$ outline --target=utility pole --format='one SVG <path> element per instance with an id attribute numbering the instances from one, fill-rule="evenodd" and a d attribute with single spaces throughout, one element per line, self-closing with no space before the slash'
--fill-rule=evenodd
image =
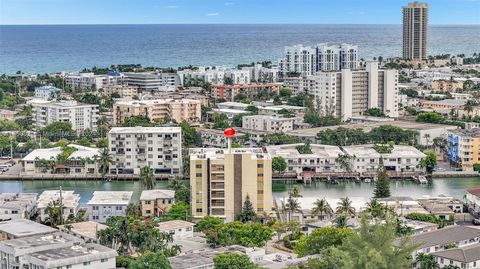
<path id="1" fill-rule="evenodd" d="M 59 204 L 60 208 L 60 222 L 63 226 L 64 219 L 63 218 L 63 207 L 62 192 L 62 186 L 60 186 L 60 193 L 59 197 L 60 205 Z"/>

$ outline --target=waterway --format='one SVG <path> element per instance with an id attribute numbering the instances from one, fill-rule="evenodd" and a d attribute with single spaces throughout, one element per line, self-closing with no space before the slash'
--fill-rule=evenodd
<path id="1" fill-rule="evenodd" d="M 72 190 L 81 195 L 81 204 L 84 205 L 90 200 L 94 191 L 133 191 L 133 200 L 138 201 L 142 189 L 139 181 L 113 181 L 109 182 L 97 181 L 73 181 L 51 180 L 21 181 L 6 181 L 0 181 L 0 192 L 35 192 L 40 193 L 45 190 L 52 189 L 58 189 L 61 185 L 63 190 Z M 424 196 L 433 196 L 444 195 L 462 199 L 467 188 L 480 187 L 480 178 L 449 178 L 447 179 L 435 179 L 429 184 L 425 184 L 421 185 L 410 181 L 391 181 L 391 192 L 392 196 L 408 196 L 414 198 L 418 198 Z M 344 197 L 348 197 L 357 202 L 366 201 L 372 196 L 374 185 L 370 183 L 341 182 L 335 185 L 322 182 L 316 182 L 309 185 L 299 185 L 303 199 L 302 204 L 309 205 L 317 198 L 338 199 Z M 274 198 L 281 199 L 287 196 L 289 191 L 294 185 L 287 185 L 286 190 L 272 193 Z M 156 188 L 166 188 L 168 181 L 158 181 Z"/>

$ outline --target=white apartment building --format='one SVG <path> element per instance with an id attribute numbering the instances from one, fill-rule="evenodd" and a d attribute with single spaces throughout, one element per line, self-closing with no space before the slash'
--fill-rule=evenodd
<path id="1" fill-rule="evenodd" d="M 53 101 L 37 100 L 35 99 L 27 102 L 32 105 L 33 115 L 33 122 L 38 128 L 42 128 L 51 123 L 59 121 L 70 122 L 73 130 L 80 134 L 87 129 L 96 130 L 98 118 L 98 105 L 84 104 L 80 104 L 75 101 Z"/>
<path id="2" fill-rule="evenodd" d="M 243 67 L 240 69 L 245 70 L 249 70 L 250 74 L 251 82 L 264 83 L 270 83 L 277 82 L 278 78 L 279 69 L 275 67 L 270 68 L 264 67 L 260 64 L 255 64 L 254 66 L 250 67 Z"/>
<path id="3" fill-rule="evenodd" d="M 35 193 L 0 193 L 0 220 L 6 220 L 25 219 L 29 218 L 35 209 L 37 197 L 38 195 Z"/>
<path id="4" fill-rule="evenodd" d="M 73 246 L 73 245 L 82 243 L 81 239 L 71 235 L 61 232 L 53 232 L 55 233 L 44 234 L 40 234 L 14 239 L 2 241 L 0 243 L 0 257 L 2 257 L 2 262 L 0 265 L 0 269 L 12 269 L 27 268 L 31 269 L 30 264 L 28 259 L 30 254 L 42 251 L 46 251 L 52 249 L 56 250 Z M 39 269 L 39 267 L 35 268 Z"/>
<path id="5" fill-rule="evenodd" d="M 39 213 L 40 219 L 41 221 L 45 221 L 48 217 L 48 215 L 45 211 L 49 204 L 56 202 L 60 203 L 60 199 L 63 206 L 63 210 L 62 213 L 64 218 L 67 219 L 70 214 L 74 216 L 78 213 L 79 207 L 80 195 L 73 192 L 75 191 L 51 190 L 44 190 L 37 200 L 37 209 Z"/>
<path id="6" fill-rule="evenodd" d="M 326 43 L 321 43 L 316 46 L 316 71 L 336 71 L 344 69 L 350 69 L 354 70 L 358 68 L 359 63 L 358 50 L 358 46 L 343 43 L 339 46 L 330 46 Z"/>
<path id="7" fill-rule="evenodd" d="M 380 153 L 375 149 L 373 145 L 356 145 L 352 146 L 344 146 L 343 149 L 344 153 L 349 156 L 352 171 L 360 173 L 375 173 L 378 169 L 381 157 L 383 160 L 383 164 L 387 171 L 400 173 L 405 172 L 424 172 L 425 169 L 420 166 L 421 160 L 425 158 L 425 154 L 414 147 L 403 145 L 394 145 L 388 153 Z"/>
<path id="8" fill-rule="evenodd" d="M 308 93 L 313 92 L 316 86 L 316 77 L 314 76 L 307 76 L 305 77 L 285 77 L 283 81 L 284 88 L 285 87 L 291 89 L 293 93 L 295 95 Z"/>
<path id="9" fill-rule="evenodd" d="M 398 117 L 398 72 L 395 70 L 378 70 L 378 63 L 368 63 L 366 70 L 356 70 L 344 69 L 339 72 L 320 72 L 315 76 L 316 80 L 316 86 L 311 93 L 314 97 L 314 101 L 318 109 L 326 114 L 332 114 L 345 120 L 353 116 L 361 115 L 370 108 L 379 108 L 387 115 L 391 117 Z"/>
<path id="10" fill-rule="evenodd" d="M 22 238 L 37 235 L 43 235 L 53 233 L 59 231 L 49 226 L 44 225 L 37 222 L 26 219 L 13 219 L 15 220 L 1 221 L 0 224 L 0 241 Z"/>
<path id="11" fill-rule="evenodd" d="M 65 84 L 69 87 L 75 89 L 83 89 L 87 88 L 96 89 L 100 89 L 106 86 L 121 85 L 125 84 L 125 75 L 115 71 L 111 71 L 104 75 L 96 75 L 93 73 L 86 72 L 80 73 L 70 73 L 65 76 Z"/>
<path id="12" fill-rule="evenodd" d="M 66 162 L 60 165 L 50 166 L 50 164 L 46 165 L 45 161 L 50 162 L 56 159 L 58 155 L 64 151 L 64 148 L 60 147 L 36 149 L 31 152 L 21 160 L 22 168 L 21 174 L 25 176 L 38 176 L 44 174 L 51 174 L 56 173 L 83 176 L 90 174 L 95 174 L 99 172 L 99 164 L 95 159 L 100 156 L 100 149 L 87 147 L 74 144 L 69 144 L 68 147 L 76 149 L 68 156 Z"/>
<path id="13" fill-rule="evenodd" d="M 214 84 L 224 84 L 225 70 L 216 68 L 215 69 L 211 68 L 200 67 L 195 70 L 188 69 L 177 71 L 177 74 L 180 80 L 181 85 L 186 86 L 192 81 L 199 80 Z"/>
<path id="14" fill-rule="evenodd" d="M 287 163 L 287 168 L 285 172 L 290 173 L 294 173 L 298 176 L 300 176 L 304 173 L 320 173 L 339 172 L 343 172 L 343 169 L 336 163 L 336 159 L 343 154 L 342 150 L 337 146 L 314 144 L 310 145 L 312 153 L 310 154 L 302 154 L 298 152 L 297 147 L 304 144 L 300 143 L 298 144 L 291 144 L 268 146 L 267 145 L 266 150 L 272 158 L 277 157 L 283 157 Z"/>
<path id="15" fill-rule="evenodd" d="M 181 220 L 170 220 L 172 221 L 159 222 L 158 227 L 161 232 L 170 234 L 173 238 L 174 240 L 176 239 L 180 239 L 191 238 L 194 236 L 193 233 L 193 229 L 195 224 L 193 223 Z"/>
<path id="16" fill-rule="evenodd" d="M 202 129 L 198 131 L 201 137 L 203 147 L 216 147 L 223 148 L 227 147 L 227 139 L 224 134 L 223 130 L 211 129 Z M 235 143 L 240 140 L 244 139 L 246 135 L 245 133 L 239 132 L 239 130 L 238 129 L 235 138 L 233 138 L 232 142 Z"/>
<path id="17" fill-rule="evenodd" d="M 71 246 L 57 249 L 51 249 L 32 253 L 26 256 L 26 260 L 30 267 L 28 268 L 37 269 L 56 269 L 66 267 L 64 268 L 79 269 L 107 269 L 116 268 L 116 256 L 118 256 L 117 252 L 114 250 L 98 244 L 90 243 L 85 244 L 75 244 Z"/>
<path id="18" fill-rule="evenodd" d="M 316 70 L 316 50 L 308 46 L 304 46 L 300 44 L 292 46 L 286 46 L 284 49 L 284 56 L 279 63 L 279 67 L 282 77 L 288 77 L 291 73 L 299 74 L 302 76 L 306 76 L 313 75 Z"/>
<path id="19" fill-rule="evenodd" d="M 305 114 L 307 109 L 304 107 L 293 106 L 287 105 L 274 105 L 272 106 L 259 106 L 258 109 L 258 114 L 260 115 L 281 116 L 282 116 L 281 112 L 286 110 L 288 111 L 297 117 L 303 117 Z"/>
<path id="20" fill-rule="evenodd" d="M 253 115 L 251 116 L 244 116 L 242 119 L 242 129 L 249 129 L 259 131 L 264 131 L 270 133 L 279 133 L 289 131 L 294 129 L 294 122 L 302 122 L 304 118 L 288 118 L 278 117 L 266 115 Z"/>
<path id="21" fill-rule="evenodd" d="M 150 93 L 151 92 L 159 91 L 160 87 L 163 85 L 162 82 L 162 78 L 160 74 L 147 72 L 141 73 L 135 73 L 131 72 L 133 73 L 125 73 L 126 79 L 128 86 L 136 86 L 140 92 Z"/>
<path id="22" fill-rule="evenodd" d="M 110 167 L 110 172 L 114 174 L 140 174 L 140 169 L 146 165 L 153 169 L 155 174 L 180 174 L 182 170 L 182 136 L 180 127 L 115 127 L 110 130 L 108 136 L 110 153 L 114 162 Z"/>
<path id="23" fill-rule="evenodd" d="M 179 76 L 175 73 L 161 73 L 160 75 L 162 86 L 170 88 L 174 88 L 174 89 L 180 85 L 180 81 Z"/>
<path id="24" fill-rule="evenodd" d="M 89 217 L 89 221 L 93 221 L 101 223 L 107 223 L 108 218 L 118 216 L 125 216 L 127 205 L 131 202 L 132 198 L 133 192 L 129 191 L 95 191 L 91 199 L 87 204 L 88 215 Z"/>
<path id="25" fill-rule="evenodd" d="M 49 100 L 54 99 L 58 96 L 63 92 L 63 90 L 52 86 L 42 86 L 40 87 L 36 87 L 35 90 L 34 94 L 35 98 L 41 99 L 44 100 Z"/>
<path id="26" fill-rule="evenodd" d="M 225 72 L 225 78 L 230 78 L 234 85 L 235 84 L 250 84 L 251 80 L 250 71 L 248 70 L 230 70 Z"/>

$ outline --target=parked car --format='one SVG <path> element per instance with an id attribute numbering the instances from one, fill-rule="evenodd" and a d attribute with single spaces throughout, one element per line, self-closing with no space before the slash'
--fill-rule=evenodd
<path id="1" fill-rule="evenodd" d="M 472 220 L 472 224 L 476 225 L 480 225 L 480 219 L 476 218 L 475 218 L 473 219 Z"/>

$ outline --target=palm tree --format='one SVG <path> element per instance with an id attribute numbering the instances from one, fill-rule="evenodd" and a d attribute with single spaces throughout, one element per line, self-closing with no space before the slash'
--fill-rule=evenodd
<path id="1" fill-rule="evenodd" d="M 290 192 L 289 195 L 290 196 L 294 198 L 298 198 L 303 196 L 300 193 L 300 188 L 299 190 L 298 186 L 294 186 Z"/>
<path id="2" fill-rule="evenodd" d="M 348 224 L 348 220 L 346 216 L 337 216 L 339 217 L 335 218 L 333 222 L 336 228 L 346 228 Z"/>
<path id="3" fill-rule="evenodd" d="M 438 269 L 440 268 L 439 264 L 435 261 L 434 257 L 428 254 L 423 253 L 419 253 L 416 258 L 416 262 L 420 264 L 419 268 L 422 269 Z"/>
<path id="4" fill-rule="evenodd" d="M 427 149 L 430 145 L 430 136 L 431 138 L 430 134 L 426 133 L 424 134 L 424 138 L 426 141 Z"/>
<path id="5" fill-rule="evenodd" d="M 354 217 L 355 215 L 355 209 L 352 205 L 352 201 L 347 197 L 345 198 L 341 198 L 340 202 L 337 203 L 336 214 L 342 215 L 345 216 L 349 216 Z"/>
<path id="6" fill-rule="evenodd" d="M 55 227 L 54 228 L 63 223 L 62 215 L 61 211 L 63 207 L 60 203 L 61 202 L 57 200 L 49 203 L 45 209 L 45 213 L 47 216 L 46 221 L 51 227 Z"/>
<path id="7" fill-rule="evenodd" d="M 140 169 L 140 180 L 141 184 L 144 188 L 145 189 L 150 190 L 154 188 L 156 184 L 156 179 L 153 173 L 153 169 L 152 169 L 148 166 L 146 166 Z"/>
<path id="8" fill-rule="evenodd" d="M 185 185 L 182 181 L 180 177 L 179 176 L 175 176 L 175 177 L 169 180 L 168 183 L 168 187 L 176 192 L 180 191 Z"/>
<path id="9" fill-rule="evenodd" d="M 365 213 L 366 212 L 372 216 L 375 220 L 380 219 L 382 219 L 386 217 L 388 211 L 388 207 L 383 205 L 384 204 L 379 203 L 377 199 L 373 198 L 367 203 L 366 204 L 367 208 L 365 209 Z"/>
<path id="10" fill-rule="evenodd" d="M 335 160 L 335 161 L 340 167 L 340 168 L 349 173 L 353 172 L 352 171 L 352 165 L 350 161 L 351 157 L 349 155 L 345 154 L 340 154 Z"/>
<path id="11" fill-rule="evenodd" d="M 314 206 L 312 210 L 312 214 L 320 217 L 320 220 L 323 220 L 324 215 L 331 216 L 333 215 L 333 211 L 331 207 L 324 197 L 322 200 L 318 199 L 314 202 Z"/>
<path id="12" fill-rule="evenodd" d="M 108 173 L 110 164 L 114 163 L 113 162 L 113 160 L 109 152 L 109 149 L 107 148 L 103 148 L 101 152 L 98 161 L 99 159 L 99 169 L 102 175 L 102 178 L 104 178 L 106 173 Z"/>
<path id="13" fill-rule="evenodd" d="M 292 214 L 301 210 L 301 208 L 300 204 L 297 199 L 290 194 L 289 199 L 288 197 L 287 202 L 285 205 L 285 209 L 289 212 L 288 221 L 292 220 L 291 219 Z"/>

